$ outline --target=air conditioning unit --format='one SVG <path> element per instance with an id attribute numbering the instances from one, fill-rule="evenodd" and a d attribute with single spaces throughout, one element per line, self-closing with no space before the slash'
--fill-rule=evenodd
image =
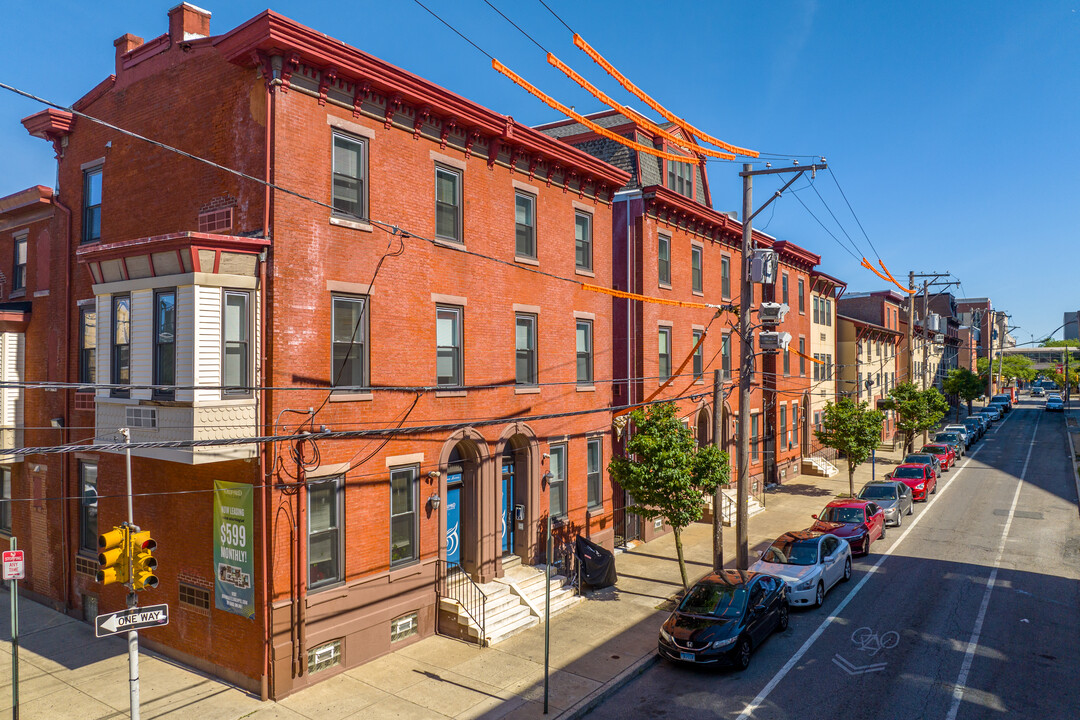
<path id="1" fill-rule="evenodd" d="M 759 347 L 766 352 L 773 351 L 773 352 L 787 349 L 791 340 L 791 334 L 786 332 L 763 331 L 759 333 Z"/>
<path id="2" fill-rule="evenodd" d="M 775 284 L 777 267 L 778 261 L 776 252 L 770 249 L 758 249 L 753 251 L 750 268 L 750 275 L 752 283 L 765 284 Z"/>
<path id="3" fill-rule="evenodd" d="M 764 302 L 759 309 L 759 316 L 760 322 L 764 325 L 774 325 L 782 322 L 790 308 L 786 303 Z"/>

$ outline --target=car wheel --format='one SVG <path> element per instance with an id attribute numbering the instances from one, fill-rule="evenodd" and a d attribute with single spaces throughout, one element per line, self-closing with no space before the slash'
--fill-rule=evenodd
<path id="1" fill-rule="evenodd" d="M 883 523 L 881 533 L 879 537 L 880 540 L 884 540 L 886 536 L 886 526 L 884 522 Z"/>
<path id="2" fill-rule="evenodd" d="M 852 565 L 850 557 L 845 560 L 844 572 L 842 579 L 845 582 L 849 581 L 852 575 Z"/>
<path id="3" fill-rule="evenodd" d="M 903 513 L 902 513 L 898 511 L 897 513 L 897 517 L 895 525 L 895 527 L 899 527 L 902 525 L 902 521 Z"/>
<path id="4" fill-rule="evenodd" d="M 907 513 L 909 516 L 913 514 L 914 503 L 914 499 L 912 499 L 912 501 L 909 505 Z"/>
<path id="5" fill-rule="evenodd" d="M 936 494 L 936 490 L 937 486 L 936 481 L 933 485 L 931 491 L 930 489 L 930 494 Z"/>
<path id="6" fill-rule="evenodd" d="M 816 591 L 815 598 L 814 607 L 821 607 L 823 603 L 825 595 L 825 591 L 823 583 L 819 581 Z"/>
<path id="7" fill-rule="evenodd" d="M 739 670 L 743 670 L 747 669 L 750 663 L 751 655 L 751 645 L 748 637 L 742 637 L 739 642 L 736 649 L 736 655 L 735 659 L 736 665 Z"/>
<path id="8" fill-rule="evenodd" d="M 789 609 L 786 602 L 780 606 L 779 613 L 779 618 L 777 626 L 780 632 L 786 631 L 789 625 Z"/>

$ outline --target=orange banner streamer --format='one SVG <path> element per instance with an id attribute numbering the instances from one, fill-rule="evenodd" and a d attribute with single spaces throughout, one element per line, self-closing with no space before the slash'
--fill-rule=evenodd
<path id="1" fill-rule="evenodd" d="M 638 88 L 617 70 L 579 35 L 574 33 L 574 44 L 607 72 L 627 90 L 636 96 L 659 114 L 701 140 L 730 151 L 736 154 L 755 158 L 759 156 L 758 152 L 732 145 L 711 136 L 696 128 L 667 110 L 643 91 Z"/>
<path id="2" fill-rule="evenodd" d="M 862 259 L 861 266 L 868 269 L 881 279 L 886 281 L 891 282 L 904 292 L 912 295 L 916 292 L 905 287 L 895 280 L 891 275 L 884 275 L 875 269 L 864 256 Z M 884 268 L 884 265 L 882 264 L 883 269 L 888 273 L 888 270 Z"/>
<path id="3" fill-rule="evenodd" d="M 824 364 L 824 361 L 817 359 L 793 349 L 789 347 L 787 351 L 791 353 L 810 361 L 810 362 L 817 364 Z"/>
<path id="4" fill-rule="evenodd" d="M 492 59 L 492 68 L 504 75 L 549 106 L 585 126 L 598 135 L 639 151 L 674 162 L 685 162 L 694 160 L 685 156 L 659 151 L 654 148 L 632 141 L 596 124 L 573 110 L 550 97 L 526 81 L 497 60 Z"/>
<path id="5" fill-rule="evenodd" d="M 581 286 L 584 290 L 601 293 L 615 297 L 671 306 L 702 309 L 710 309 L 717 310 L 716 306 L 700 303 L 680 301 L 659 298 L 627 292 L 605 287 L 582 283 Z"/>
<path id="6" fill-rule="evenodd" d="M 551 53 L 548 53 L 547 58 L 549 64 L 563 72 L 566 76 L 606 105 L 642 125 L 649 131 L 659 135 L 671 143 L 688 152 L 724 159 L 736 159 L 735 155 L 730 153 L 722 152 L 696 146 L 686 141 L 661 128 L 634 110 L 615 101 L 598 88 L 593 85 Z"/>
<path id="7" fill-rule="evenodd" d="M 642 405 L 649 403 L 655 398 L 665 389 L 673 383 L 675 379 L 681 376 L 683 370 L 703 343 L 708 331 L 706 328 L 692 349 L 674 373 L 643 401 Z M 629 413 L 632 409 L 627 407 L 613 413 L 613 419 Z"/>
<path id="8" fill-rule="evenodd" d="M 878 262 L 880 266 L 886 274 L 891 281 L 898 287 L 902 290 L 910 295 L 914 295 L 916 291 L 912 289 L 905 287 L 893 277 L 891 273 L 880 259 Z"/>

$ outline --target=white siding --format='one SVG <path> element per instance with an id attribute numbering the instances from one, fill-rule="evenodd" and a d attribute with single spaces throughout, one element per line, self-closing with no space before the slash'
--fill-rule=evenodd
<path id="1" fill-rule="evenodd" d="M 136 385 L 148 385 L 153 383 L 152 363 L 153 321 L 153 290 L 143 290 L 131 292 L 131 342 L 130 349 L 131 371 L 131 384 Z M 152 399 L 152 392 L 148 389 L 131 390 L 131 397 L 137 399 Z"/>
<path id="2" fill-rule="evenodd" d="M 0 447 L 23 447 L 23 390 L 17 386 L 0 388 Z M 0 333 L 0 380 L 6 383 L 21 383 L 24 378 L 24 364 L 25 336 L 21 333 Z M 23 456 L 2 456 L 0 461 L 9 462 L 20 462 Z"/>
<path id="3" fill-rule="evenodd" d="M 221 332 L 221 318 L 222 292 L 220 288 L 212 287 L 194 286 L 194 325 L 193 340 L 194 344 L 193 375 L 194 385 L 220 386 L 222 381 Z M 220 389 L 194 391 L 194 400 L 198 402 L 207 402 L 220 399 L 222 395 Z"/>
<path id="4" fill-rule="evenodd" d="M 177 287 L 176 340 L 176 381 L 178 386 L 193 385 L 193 365 L 195 352 L 194 347 L 194 325 L 195 289 L 193 285 Z M 175 400 L 192 402 L 194 394 L 192 390 L 177 390 Z"/>

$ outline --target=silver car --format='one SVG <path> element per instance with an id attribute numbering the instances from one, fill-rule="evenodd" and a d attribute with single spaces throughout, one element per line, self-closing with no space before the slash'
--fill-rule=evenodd
<path id="1" fill-rule="evenodd" d="M 861 489 L 858 495 L 858 499 L 871 500 L 884 510 L 886 523 L 897 527 L 901 525 L 903 515 L 912 515 L 914 504 L 911 488 L 907 484 L 897 481 L 876 481 L 867 484 Z"/>

